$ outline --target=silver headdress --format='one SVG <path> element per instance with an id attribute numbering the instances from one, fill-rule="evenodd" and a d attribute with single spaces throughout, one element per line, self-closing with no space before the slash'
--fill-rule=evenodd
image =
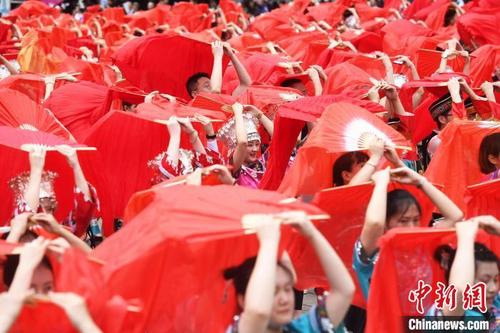
<path id="1" fill-rule="evenodd" d="M 233 151 L 237 144 L 236 137 L 235 118 L 233 117 L 222 127 L 220 129 L 217 134 L 217 138 L 223 142 L 229 149 L 229 151 Z M 258 120 L 249 113 L 243 113 L 243 119 L 247 136 L 248 142 L 256 140 L 261 141 L 261 138 L 258 132 Z"/>
<path id="2" fill-rule="evenodd" d="M 15 196 L 15 200 L 18 202 L 22 201 L 24 194 L 29 182 L 30 176 L 30 172 L 26 171 L 12 178 L 9 182 L 9 186 L 13 191 Z M 39 194 L 39 198 L 55 198 L 54 181 L 58 175 L 56 172 L 48 171 L 43 171 L 40 186 Z"/>

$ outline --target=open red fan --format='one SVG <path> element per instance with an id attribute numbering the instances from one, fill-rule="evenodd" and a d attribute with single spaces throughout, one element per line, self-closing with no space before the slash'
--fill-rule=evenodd
<path id="1" fill-rule="evenodd" d="M 415 61 L 418 73 L 419 73 L 420 77 L 428 77 L 435 73 L 438 70 L 442 56 L 442 52 L 436 51 L 435 50 L 419 49 L 416 53 L 416 59 Z M 454 72 L 462 72 L 464 68 L 465 62 L 464 57 L 460 56 L 455 56 L 448 59 L 447 65 L 451 67 Z"/>
<path id="2" fill-rule="evenodd" d="M 434 183 L 443 185 L 443 192 L 459 206 L 464 212 L 466 207 L 464 200 L 466 188 L 468 186 L 479 183 L 484 176 L 480 171 L 478 161 L 479 146 L 483 138 L 487 135 L 500 132 L 500 123 L 492 121 L 467 121 L 453 120 L 439 135 L 442 142 L 432 159 L 424 175 Z"/>
<path id="3" fill-rule="evenodd" d="M 249 234 L 242 222 L 242 215 L 260 213 L 269 214 L 292 210 L 302 210 L 309 214 L 322 214 L 321 210 L 314 206 L 297 201 L 290 203 L 282 203 L 287 198 L 278 193 L 231 186 L 197 186 L 182 185 L 168 188 L 156 188 L 134 195 L 127 208 L 126 223 L 119 233 L 108 239 L 96 249 L 95 255 L 107 263 L 103 268 L 106 284 L 112 288 L 111 292 L 122 295 L 126 299 L 139 299 L 143 305 L 144 318 L 141 322 L 142 332 L 181 332 L 190 333 L 199 332 L 216 333 L 223 332 L 230 322 L 236 310 L 233 288 L 222 276 L 223 269 L 239 264 L 249 257 L 256 255 L 258 247 L 255 236 Z M 284 226 L 282 234 L 283 243 L 287 241 L 289 229 Z M 147 276 L 147 284 L 143 278 Z M 132 237 L 136 240 L 130 243 Z"/>
<path id="4" fill-rule="evenodd" d="M 131 40 L 119 49 L 116 54 L 114 60 L 126 79 L 135 85 L 148 92 L 155 90 L 175 96 L 181 97 L 187 100 L 191 99 L 186 89 L 186 83 L 192 75 L 202 72 L 210 75 L 213 64 L 213 57 L 210 44 L 185 37 L 176 35 L 151 35 Z M 226 55 L 223 59 L 223 70 L 227 66 L 229 59 Z"/>
<path id="5" fill-rule="evenodd" d="M 381 139 L 388 145 L 405 150 L 411 150 L 406 139 L 398 132 L 386 124 L 380 119 L 365 109 L 355 105 L 344 102 L 331 104 L 323 113 L 304 145 L 297 154 L 295 162 L 285 176 L 278 190 L 283 193 L 293 196 L 301 194 L 313 194 L 318 191 L 332 186 L 332 167 L 335 160 L 343 153 L 352 151 L 365 150 L 367 142 L 374 137 Z"/>
<path id="6" fill-rule="evenodd" d="M 45 133 L 49 133 L 67 140 L 72 140 L 71 134 L 64 127 L 54 116 L 52 113 L 35 102 L 27 96 L 17 91 L 8 89 L 0 89 L 0 125 L 28 129 L 37 130 Z"/>
<path id="7" fill-rule="evenodd" d="M 84 146 L 49 133 L 38 131 L 33 125 L 21 125 L 20 129 L 6 126 L 0 126 L 0 145 L 2 145 L 26 151 L 30 151 L 32 147 L 37 145 L 44 146 L 46 150 L 56 150 L 57 145 L 68 145 L 78 150 L 94 150 L 96 148 Z"/>

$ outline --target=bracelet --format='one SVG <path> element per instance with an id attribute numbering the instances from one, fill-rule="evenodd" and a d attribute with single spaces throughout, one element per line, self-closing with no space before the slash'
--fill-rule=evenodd
<path id="1" fill-rule="evenodd" d="M 376 169 L 377 167 L 378 166 L 368 161 L 364 164 L 367 165 L 371 166 Z"/>
<path id="2" fill-rule="evenodd" d="M 217 139 L 215 138 L 218 137 L 214 134 L 215 135 L 206 135 L 206 139 L 211 140 Z"/>

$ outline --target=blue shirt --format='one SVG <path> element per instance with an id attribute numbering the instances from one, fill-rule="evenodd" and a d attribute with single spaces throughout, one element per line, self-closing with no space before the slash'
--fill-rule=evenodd
<path id="1" fill-rule="evenodd" d="M 362 245 L 359 239 L 358 239 L 355 244 L 353 252 L 353 268 L 356 273 L 360 287 L 361 287 L 363 295 L 366 301 L 368 295 L 370 286 L 371 278 L 373 274 L 374 266 L 378 258 L 379 252 L 376 252 L 371 256 L 366 255 Z"/>
<path id="2" fill-rule="evenodd" d="M 348 333 L 342 323 L 336 329 L 329 319 L 324 303 L 320 301 L 318 305 L 312 307 L 310 310 L 283 327 L 283 332 L 286 333 Z M 238 324 L 239 318 L 236 318 L 234 323 L 226 330 L 226 333 L 238 333 Z"/>

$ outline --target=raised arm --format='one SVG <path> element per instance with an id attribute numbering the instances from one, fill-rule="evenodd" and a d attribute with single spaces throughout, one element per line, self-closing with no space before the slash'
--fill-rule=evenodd
<path id="1" fill-rule="evenodd" d="M 234 113 L 236 136 L 236 145 L 232 160 L 233 164 L 233 173 L 240 169 L 245 160 L 247 152 L 247 147 L 248 143 L 247 134 L 244 123 L 243 116 L 243 107 L 240 103 L 235 103 L 232 108 Z"/>
<path id="2" fill-rule="evenodd" d="M 171 117 L 167 122 L 167 127 L 170 135 L 169 142 L 167 150 L 167 154 L 168 158 L 173 164 L 173 165 L 177 165 L 179 158 L 180 141 L 181 135 L 181 131 L 179 123 L 175 117 Z"/>
<path id="3" fill-rule="evenodd" d="M 73 171 L 75 183 L 76 187 L 83 193 L 84 197 L 88 200 L 92 198 L 90 191 L 89 186 L 79 162 L 76 150 L 70 146 L 65 145 L 61 146 L 58 146 L 57 149 L 62 155 L 66 156 L 68 163 Z"/>
<path id="4" fill-rule="evenodd" d="M 363 166 L 352 178 L 347 185 L 358 185 L 370 181 L 371 177 L 376 171 L 384 153 L 384 144 L 383 140 L 378 139 L 374 138 L 369 144 L 368 149 L 370 153 L 370 156 L 367 162 Z"/>
<path id="5" fill-rule="evenodd" d="M 63 293 L 49 292 L 49 299 L 55 304 L 62 308 L 75 329 L 80 333 L 100 333 L 102 332 L 92 319 L 88 310 L 85 300 L 80 296 L 76 294 L 72 293 Z"/>
<path id="6" fill-rule="evenodd" d="M 337 254 L 328 241 L 304 214 L 302 218 L 292 221 L 292 225 L 299 230 L 302 235 L 306 238 L 314 249 L 329 283 L 330 291 L 326 299 L 326 306 L 329 318 L 336 328 L 343 320 L 350 306 L 355 290 L 355 285 L 347 269 L 341 259 Z"/>
<path id="7" fill-rule="evenodd" d="M 366 212 L 364 224 L 361 232 L 360 239 L 361 243 L 366 254 L 370 257 L 375 253 L 378 247 L 378 239 L 384 234 L 386 221 L 387 199 L 387 189 L 390 179 L 390 172 L 389 167 L 385 169 L 377 172 L 372 177 L 375 183 L 375 186 L 369 203 Z"/>
<path id="8" fill-rule="evenodd" d="M 88 254 L 93 250 L 81 239 L 68 230 L 63 226 L 57 222 L 53 215 L 44 213 L 40 213 L 35 215 L 31 218 L 34 220 L 46 230 L 51 233 L 63 238 L 69 243 L 71 247 L 77 248 Z"/>
<path id="9" fill-rule="evenodd" d="M 464 314 L 463 303 L 463 299 L 461 296 L 469 283 L 471 286 L 474 282 L 475 273 L 474 244 L 476 235 L 478 228 L 478 221 L 464 221 L 456 224 L 457 242 L 457 249 L 450 272 L 449 281 L 449 285 L 454 285 L 457 290 L 457 301 L 456 308 L 452 310 L 446 306 L 443 307 L 443 314 L 446 316 L 453 316 L 460 317 Z"/>
<path id="10" fill-rule="evenodd" d="M 22 308 L 24 301 L 31 293 L 29 290 L 34 270 L 36 269 L 42 259 L 49 244 L 49 241 L 41 237 L 23 246 L 20 250 L 20 257 L 19 264 L 17 268 L 12 282 L 7 293 L 0 294 L 0 302 L 2 306 L 2 311 L 0 311 L 0 333 L 4 333 L 8 332 L 11 326 L 15 321 Z M 8 304 L 3 304 L 4 301 Z"/>
<path id="11" fill-rule="evenodd" d="M 213 66 L 210 80 L 212 92 L 219 93 L 221 92 L 222 84 L 222 61 L 224 52 L 223 51 L 223 47 L 221 41 L 214 41 L 212 44 L 213 62 Z"/>
<path id="12" fill-rule="evenodd" d="M 260 245 L 255 265 L 249 280 L 245 294 L 244 309 L 239 321 L 238 332 L 243 333 L 262 333 L 266 332 L 272 312 L 276 282 L 276 272 L 280 234 L 280 223 L 273 221 L 272 217 L 261 215 L 247 216 L 243 218 L 259 219 L 256 223 L 261 224 L 257 229 L 257 234 Z"/>
<path id="13" fill-rule="evenodd" d="M 23 197 L 28 206 L 31 211 L 36 212 L 39 206 L 39 196 L 41 180 L 45 161 L 46 151 L 43 147 L 37 146 L 29 152 L 30 168 L 30 176 L 27 188 L 24 192 Z"/>
<path id="14" fill-rule="evenodd" d="M 199 137 L 199 135 L 192 125 L 191 121 L 187 118 L 177 118 L 182 130 L 189 135 L 190 141 L 195 152 L 202 154 L 206 154 L 206 151 Z"/>
<path id="15" fill-rule="evenodd" d="M 12 76 L 13 75 L 19 74 L 19 73 L 9 61 L 1 55 L 0 56 L 0 63 L 4 65 Z"/>
<path id="16" fill-rule="evenodd" d="M 264 128 L 271 137 L 273 136 L 274 129 L 274 125 L 273 121 L 268 118 L 263 111 L 262 111 L 253 105 L 245 105 L 244 107 L 244 111 L 247 111 L 252 113 L 260 122 Z"/>
<path id="17" fill-rule="evenodd" d="M 445 219 L 435 226 L 445 228 L 449 228 L 454 227 L 455 224 L 463 219 L 463 213 L 455 203 L 433 185 L 424 177 L 411 169 L 406 167 L 391 170 L 391 175 L 392 179 L 401 183 L 414 185 L 418 187 L 422 190 L 438 209 Z"/>
<path id="18" fill-rule="evenodd" d="M 233 96 L 238 96 L 242 94 L 248 86 L 252 85 L 252 80 L 248 72 L 245 67 L 240 61 L 237 56 L 233 51 L 231 47 L 228 43 L 224 43 L 223 45 L 225 53 L 229 56 L 238 76 L 240 83 L 238 87 L 233 91 Z"/>

